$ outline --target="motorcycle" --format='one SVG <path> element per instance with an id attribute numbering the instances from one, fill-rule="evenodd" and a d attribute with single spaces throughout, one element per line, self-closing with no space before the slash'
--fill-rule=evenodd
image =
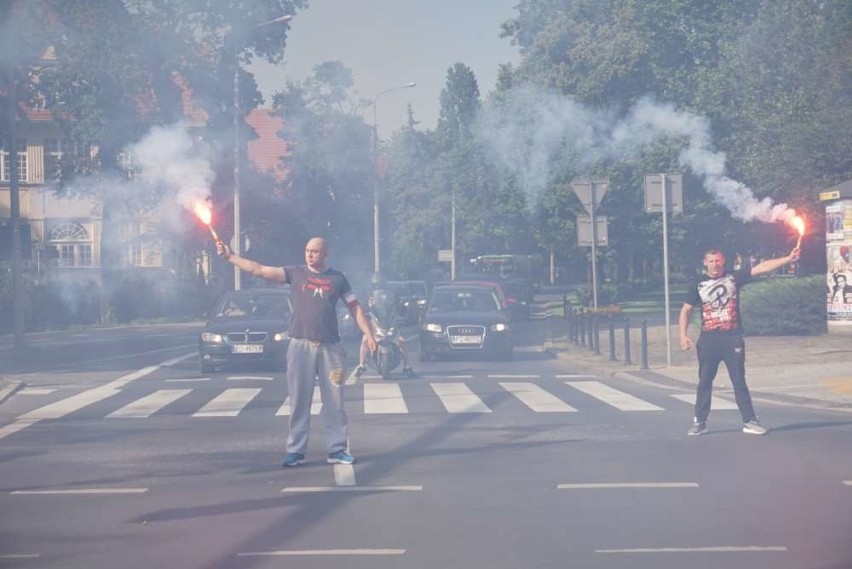
<path id="1" fill-rule="evenodd" d="M 368 361 L 375 369 L 379 373 L 383 379 L 389 379 L 392 373 L 400 364 L 402 360 L 402 355 L 397 340 L 398 330 L 393 326 L 385 327 L 375 319 L 372 321 L 373 333 L 378 346 L 377 350 L 370 355 Z"/>

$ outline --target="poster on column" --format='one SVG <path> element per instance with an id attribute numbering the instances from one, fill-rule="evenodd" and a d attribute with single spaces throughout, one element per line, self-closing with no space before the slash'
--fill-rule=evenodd
<path id="1" fill-rule="evenodd" d="M 844 239 L 844 208 L 844 201 L 838 201 L 838 202 L 827 205 L 825 209 L 826 213 L 826 241 L 838 241 Z"/>
<path id="2" fill-rule="evenodd" d="M 828 266 L 827 281 L 827 315 L 829 320 L 836 321 L 852 322 L 852 239 L 842 241 L 834 241 L 827 243 Z"/>

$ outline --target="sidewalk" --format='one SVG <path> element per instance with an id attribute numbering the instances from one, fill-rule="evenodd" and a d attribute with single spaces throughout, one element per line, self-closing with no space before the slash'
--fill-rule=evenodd
<path id="1" fill-rule="evenodd" d="M 837 409 L 852 412 L 852 328 L 818 336 L 746 337 L 746 378 L 754 399 L 814 407 Z M 642 369 L 641 336 L 638 322 L 630 322 L 631 365 L 624 364 L 624 332 L 617 327 L 615 333 L 615 353 L 617 361 L 610 361 L 609 330 L 604 326 L 600 331 L 600 356 L 588 347 L 575 345 L 568 340 L 566 320 L 552 317 L 550 349 L 559 357 L 602 375 L 615 375 L 641 381 L 650 381 L 672 387 L 694 390 L 697 384 L 698 366 L 694 348 L 685 352 L 680 349 L 677 325 L 673 321 L 671 329 L 671 365 L 668 365 L 666 330 L 664 325 L 648 325 L 648 369 Z M 731 389 L 726 368 L 722 363 L 714 385 L 715 390 Z M 691 330 L 693 341 L 697 339 L 697 330 Z"/>

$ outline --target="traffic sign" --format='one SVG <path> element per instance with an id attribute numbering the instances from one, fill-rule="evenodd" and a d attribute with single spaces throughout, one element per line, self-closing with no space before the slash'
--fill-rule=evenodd
<path id="1" fill-rule="evenodd" d="M 594 196 L 594 209 L 599 206 L 603 197 L 606 193 L 609 187 L 609 179 L 576 179 L 571 181 L 571 187 L 588 213 L 592 215 L 592 196 Z"/>
<path id="2" fill-rule="evenodd" d="M 577 243 L 578 247 L 592 247 L 593 233 L 592 229 L 591 218 L 587 216 L 577 216 Z M 595 245 L 601 247 L 608 246 L 608 222 L 606 216 L 596 216 L 596 234 L 597 240 Z"/>
<path id="3" fill-rule="evenodd" d="M 665 197 L 668 212 L 683 213 L 682 174 L 672 173 L 663 175 L 659 174 L 647 174 L 645 177 L 645 209 L 646 213 L 661 213 L 663 205 L 662 178 L 665 178 L 667 192 Z"/>

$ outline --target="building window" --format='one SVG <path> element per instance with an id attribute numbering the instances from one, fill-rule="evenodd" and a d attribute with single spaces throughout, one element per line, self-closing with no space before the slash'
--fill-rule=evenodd
<path id="1" fill-rule="evenodd" d="M 49 234 L 51 243 L 56 246 L 58 254 L 58 263 L 60 267 L 89 267 L 93 266 L 92 244 L 88 233 L 82 225 L 76 222 L 63 222 L 55 227 Z"/>
<path id="2" fill-rule="evenodd" d="M 52 138 L 50 139 L 45 139 L 44 152 L 44 176 L 45 182 L 55 181 L 60 178 L 61 170 L 61 165 L 64 149 L 63 140 Z"/>
<path id="3" fill-rule="evenodd" d="M 17 155 L 17 165 L 18 181 L 23 182 L 28 182 L 28 166 L 27 161 L 26 142 L 23 138 L 16 141 Z M 4 146 L 0 151 L 0 181 L 10 182 L 10 158 L 8 148 Z"/>
<path id="4" fill-rule="evenodd" d="M 138 178 L 139 172 L 139 167 L 136 165 L 134 157 L 130 150 L 126 149 L 118 154 L 118 158 L 119 164 L 128 179 L 134 179 Z"/>

